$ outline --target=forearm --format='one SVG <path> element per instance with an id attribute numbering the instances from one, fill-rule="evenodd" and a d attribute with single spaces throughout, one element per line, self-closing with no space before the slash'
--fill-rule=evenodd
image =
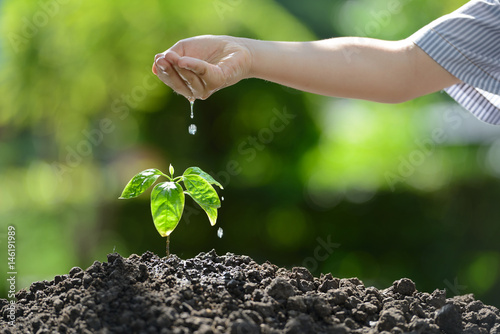
<path id="1" fill-rule="evenodd" d="M 250 40 L 244 40 L 252 54 L 252 63 L 249 76 L 264 79 L 305 91 L 330 96 L 363 99 L 381 102 L 399 102 L 442 89 L 458 81 L 409 41 L 386 41 L 364 38 L 345 37 L 311 42 L 274 42 Z"/>

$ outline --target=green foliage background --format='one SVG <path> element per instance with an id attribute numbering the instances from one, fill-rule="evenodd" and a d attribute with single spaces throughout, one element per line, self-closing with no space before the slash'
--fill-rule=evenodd
<path id="1" fill-rule="evenodd" d="M 433 94 L 403 104 L 389 105 L 317 96 L 256 80 L 246 80 L 195 104 L 196 136 L 188 135 L 189 103 L 158 81 L 150 72 L 153 57 L 183 38 L 203 34 L 224 34 L 271 40 L 307 40 L 349 35 L 391 39 L 404 38 L 434 19 L 459 7 L 466 1 L 397 0 L 295 1 L 250 0 L 129 1 L 63 0 L 21 1 L 0 1 L 0 203 L 1 277 L 5 276 L 7 225 L 16 226 L 16 263 L 18 288 L 68 272 L 72 266 L 86 267 L 115 250 L 125 256 L 150 250 L 164 255 L 164 240 L 157 234 L 150 215 L 148 195 L 132 201 L 118 201 L 119 194 L 131 176 L 148 167 L 166 170 L 171 162 L 178 171 L 197 165 L 217 178 L 225 187 L 217 227 L 211 227 L 204 213 L 188 200 L 185 215 L 172 237 L 171 251 L 186 259 L 214 247 L 219 254 L 229 252 L 249 255 L 259 262 L 267 260 L 281 266 L 306 266 L 315 274 L 330 272 L 337 277 L 360 277 L 366 284 L 384 288 L 400 277 L 411 277 L 421 292 L 447 288 L 448 295 L 473 293 L 484 302 L 500 306 L 500 214 L 500 128 L 480 123 L 443 94 Z M 6 280 L 1 278 L 0 295 L 6 295 Z M 218 226 L 225 230 L 222 239 L 217 237 Z"/>

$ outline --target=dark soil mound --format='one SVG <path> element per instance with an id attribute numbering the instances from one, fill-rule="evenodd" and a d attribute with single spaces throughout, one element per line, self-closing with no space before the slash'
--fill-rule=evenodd
<path id="1" fill-rule="evenodd" d="M 124 258 L 117 254 L 109 254 L 107 263 L 95 262 L 85 271 L 77 267 L 73 268 L 68 275 L 56 276 L 54 280 L 33 283 L 28 290 L 20 290 L 17 295 L 15 327 L 9 325 L 7 300 L 0 299 L 0 327 L 2 333 L 235 333 L 461 333 L 500 333 L 500 313 L 497 308 L 484 305 L 470 294 L 447 299 L 444 291 L 437 290 L 430 294 L 417 291 L 412 280 L 403 278 L 384 290 L 364 286 L 358 278 L 339 279 L 327 274 L 315 279 L 306 268 L 294 268 L 290 271 L 268 263 L 260 265 L 248 257 L 230 254 L 218 256 L 212 251 L 184 261 L 175 256 L 161 258 L 149 252 Z"/>

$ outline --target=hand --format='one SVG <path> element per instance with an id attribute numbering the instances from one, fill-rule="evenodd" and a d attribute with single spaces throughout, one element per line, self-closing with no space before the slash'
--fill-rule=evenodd
<path id="1" fill-rule="evenodd" d="M 217 36 L 205 35 L 181 40 L 164 52 L 156 55 L 152 70 L 163 82 L 175 91 L 190 100 L 199 99 L 205 99 L 218 90 L 236 83 L 249 75 L 251 64 L 251 53 L 243 39 L 227 36 Z"/>

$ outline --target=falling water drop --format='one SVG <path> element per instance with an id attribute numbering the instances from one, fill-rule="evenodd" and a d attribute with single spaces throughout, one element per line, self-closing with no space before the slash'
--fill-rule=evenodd
<path id="1" fill-rule="evenodd" d="M 194 103 L 195 99 L 194 98 L 190 98 L 189 100 L 190 104 L 190 118 L 193 119 L 194 117 L 194 110 L 193 112 Z M 189 134 L 194 135 L 196 134 L 197 130 L 197 128 L 195 124 L 191 124 L 188 129 Z"/>
<path id="2" fill-rule="evenodd" d="M 222 195 L 221 200 L 222 201 L 224 201 L 224 197 Z"/>
<path id="3" fill-rule="evenodd" d="M 197 130 L 197 128 L 195 124 L 191 124 L 188 129 L 189 133 L 189 134 L 194 135 L 196 134 Z"/>
<path id="4" fill-rule="evenodd" d="M 219 228 L 217 232 L 217 236 L 220 238 L 222 238 L 223 234 L 223 229 L 221 228 Z"/>

